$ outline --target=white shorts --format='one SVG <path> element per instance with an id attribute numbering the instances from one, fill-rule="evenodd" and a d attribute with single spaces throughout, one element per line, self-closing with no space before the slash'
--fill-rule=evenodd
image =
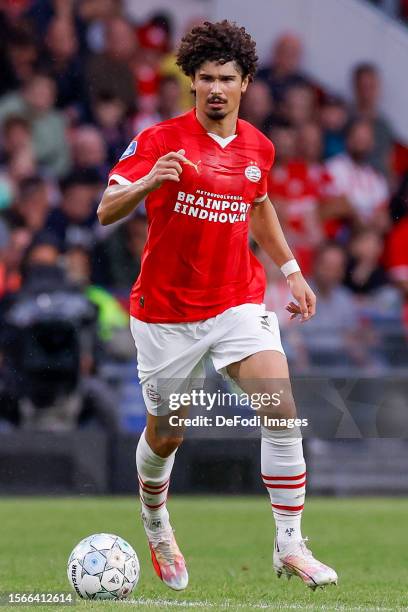
<path id="1" fill-rule="evenodd" d="M 227 366 L 258 352 L 268 350 L 275 350 L 285 354 L 281 342 L 278 321 L 276 313 L 266 311 L 264 304 L 244 304 L 239 306 L 230 308 L 215 317 L 190 323 L 167 323 L 163 324 L 145 323 L 131 316 L 130 325 L 137 351 L 138 372 L 147 409 L 152 415 L 164 415 L 168 413 L 168 399 L 171 393 L 188 393 L 203 386 L 205 375 L 204 360 L 206 356 L 210 357 L 217 372 L 224 374 Z"/>

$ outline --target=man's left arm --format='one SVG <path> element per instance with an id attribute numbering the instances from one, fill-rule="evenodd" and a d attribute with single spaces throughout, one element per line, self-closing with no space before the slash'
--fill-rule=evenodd
<path id="1" fill-rule="evenodd" d="M 306 321 L 314 315 L 316 310 L 316 296 L 304 278 L 301 272 L 296 265 L 294 256 L 288 245 L 278 219 L 277 214 L 273 205 L 268 197 L 261 202 L 256 203 L 251 207 L 250 220 L 250 226 L 253 237 L 257 243 L 273 261 L 278 267 L 283 268 L 291 292 L 297 303 L 291 302 L 287 305 L 286 309 L 291 313 L 291 320 L 300 314 L 302 321 Z M 291 268 L 297 268 L 297 271 L 291 272 Z M 291 262 L 287 267 L 288 262 Z"/>

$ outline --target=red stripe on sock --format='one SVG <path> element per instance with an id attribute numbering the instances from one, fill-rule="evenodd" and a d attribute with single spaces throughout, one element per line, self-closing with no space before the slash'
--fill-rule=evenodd
<path id="1" fill-rule="evenodd" d="M 264 480 L 296 480 L 302 478 L 306 476 L 306 470 L 305 472 L 299 475 L 293 476 L 266 476 L 262 474 L 261 475 Z"/>
<path id="2" fill-rule="evenodd" d="M 141 498 L 142 503 L 148 508 L 151 509 L 157 509 L 164 505 L 165 504 L 167 500 L 165 500 L 159 504 L 157 505 L 150 505 L 146 503 L 142 496 L 140 496 Z"/>
<path id="3" fill-rule="evenodd" d="M 264 483 L 264 484 L 266 488 L 279 489 L 294 489 L 303 487 L 306 483 L 306 479 L 302 482 L 297 484 L 268 484 Z"/>
<path id="4" fill-rule="evenodd" d="M 292 512 L 303 510 L 304 506 L 305 505 L 295 506 L 288 506 L 275 504 L 271 504 L 273 508 L 274 508 L 282 510 L 294 511 Z"/>
<path id="5" fill-rule="evenodd" d="M 168 489 L 168 485 L 165 485 L 162 489 L 155 491 L 151 491 L 140 483 L 139 482 L 139 486 L 142 490 L 150 495 L 158 495 L 162 493 L 167 489 Z"/>
<path id="6" fill-rule="evenodd" d="M 143 490 L 152 494 L 158 494 L 164 491 L 169 485 L 169 480 L 159 486 L 155 485 L 145 484 L 139 477 L 139 485 Z"/>
<path id="7" fill-rule="evenodd" d="M 170 480 L 170 478 L 164 483 L 163 483 L 159 485 L 151 485 L 144 482 L 140 476 L 139 474 L 138 476 L 139 480 L 142 485 L 148 487 L 152 489 L 156 489 L 160 488 L 164 486 L 164 484 L 168 484 Z"/>

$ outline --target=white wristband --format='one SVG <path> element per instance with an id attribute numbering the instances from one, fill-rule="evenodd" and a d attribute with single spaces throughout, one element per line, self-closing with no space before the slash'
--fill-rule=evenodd
<path id="1" fill-rule="evenodd" d="M 299 266 L 296 260 L 292 259 L 283 264 L 280 269 L 285 276 L 287 278 L 290 274 L 301 271 Z"/>

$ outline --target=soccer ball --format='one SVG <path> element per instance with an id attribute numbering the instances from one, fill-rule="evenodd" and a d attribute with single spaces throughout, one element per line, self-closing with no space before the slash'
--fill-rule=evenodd
<path id="1" fill-rule="evenodd" d="M 123 599 L 128 597 L 138 583 L 140 572 L 139 560 L 133 548 L 124 540 L 116 535 L 101 533 L 92 535 L 80 541 L 69 557 L 67 571 L 69 582 L 81 598 L 88 599 Z"/>

